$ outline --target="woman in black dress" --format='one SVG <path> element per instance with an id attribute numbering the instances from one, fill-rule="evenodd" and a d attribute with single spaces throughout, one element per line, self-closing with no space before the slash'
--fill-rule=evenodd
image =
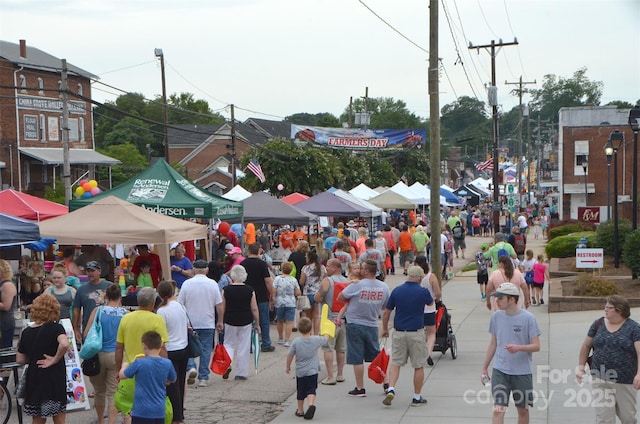
<path id="1" fill-rule="evenodd" d="M 52 417 L 54 424 L 64 423 L 66 418 L 66 373 L 64 356 L 69 347 L 68 338 L 62 325 L 56 322 L 60 312 L 60 305 L 53 295 L 46 293 L 36 298 L 32 304 L 31 311 L 34 324 L 24 329 L 18 345 L 17 362 L 30 365 L 27 371 L 26 397 L 23 408 L 26 414 L 32 416 L 34 424 L 44 424 L 48 417 Z"/>

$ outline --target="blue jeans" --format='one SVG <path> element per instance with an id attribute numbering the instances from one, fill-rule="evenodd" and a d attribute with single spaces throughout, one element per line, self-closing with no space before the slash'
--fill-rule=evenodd
<path id="1" fill-rule="evenodd" d="M 262 335 L 261 346 L 262 349 L 269 348 L 272 346 L 270 336 L 270 309 L 269 302 L 258 303 L 260 325 L 261 335 Z"/>
<path id="2" fill-rule="evenodd" d="M 211 359 L 211 355 L 214 345 L 214 338 L 215 328 L 208 328 L 206 329 L 195 329 L 201 341 L 203 348 L 202 354 L 199 358 L 198 377 L 199 380 L 208 380 L 210 371 L 209 367 Z M 187 370 L 196 367 L 194 358 L 189 358 L 187 366 Z"/>

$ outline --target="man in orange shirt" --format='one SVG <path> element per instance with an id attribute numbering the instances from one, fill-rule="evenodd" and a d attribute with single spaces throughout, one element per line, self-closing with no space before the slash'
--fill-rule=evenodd
<path id="1" fill-rule="evenodd" d="M 399 236 L 399 244 L 398 242 L 400 264 L 404 267 L 403 275 L 407 275 L 407 270 L 410 265 L 414 262 L 414 257 L 415 245 L 412 237 L 408 230 L 408 226 L 404 224 L 401 229 Z"/>
<path id="2" fill-rule="evenodd" d="M 279 243 L 281 248 L 287 250 L 291 251 L 294 250 L 293 235 L 288 225 L 285 225 L 279 238 Z"/>
<path id="3" fill-rule="evenodd" d="M 256 233 L 255 226 L 253 223 L 249 223 L 246 225 L 244 237 L 245 245 L 250 245 L 255 243 L 256 241 Z"/>
<path id="4" fill-rule="evenodd" d="M 302 227 L 301 226 L 297 226 L 295 231 L 292 233 L 294 249 L 297 249 L 298 245 L 300 241 L 306 240 L 306 234 L 302 231 Z"/>

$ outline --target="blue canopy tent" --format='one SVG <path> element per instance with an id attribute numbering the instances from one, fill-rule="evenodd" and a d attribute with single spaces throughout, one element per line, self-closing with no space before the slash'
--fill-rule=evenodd
<path id="1" fill-rule="evenodd" d="M 38 224 L 33 222 L 2 213 L 0 213 L 0 247 L 39 242 L 41 238 Z"/>

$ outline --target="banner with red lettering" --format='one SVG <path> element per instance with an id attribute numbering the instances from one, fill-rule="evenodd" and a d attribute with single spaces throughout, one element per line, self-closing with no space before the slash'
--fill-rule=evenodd
<path id="1" fill-rule="evenodd" d="M 422 148 L 426 141 L 426 129 L 404 129 L 400 130 L 388 129 L 370 129 L 346 128 L 328 128 L 296 125 L 291 124 L 291 137 L 297 140 L 304 141 L 309 141 L 337 148 L 362 149 L 405 148 Z"/>

